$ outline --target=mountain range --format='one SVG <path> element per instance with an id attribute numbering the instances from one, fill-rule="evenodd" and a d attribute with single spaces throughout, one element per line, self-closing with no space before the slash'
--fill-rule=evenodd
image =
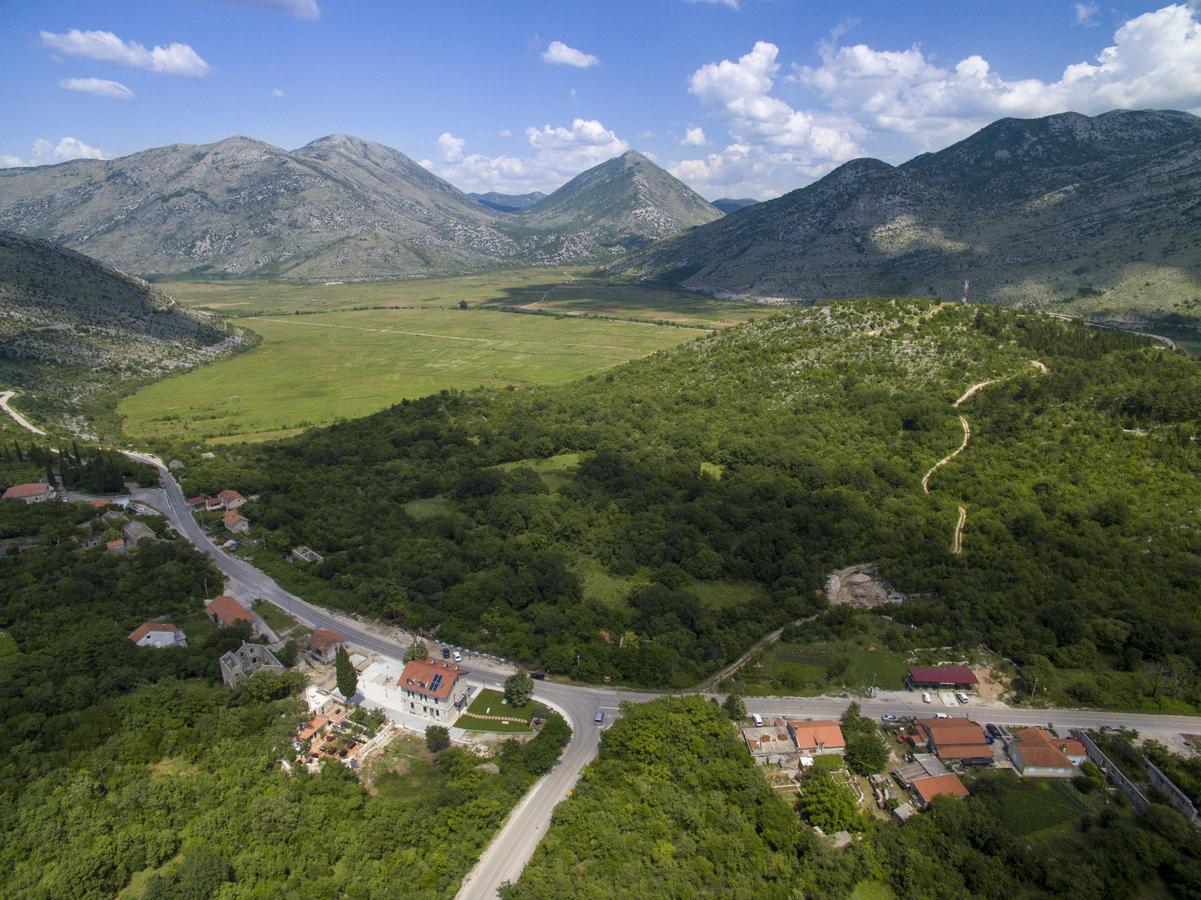
<path id="1" fill-rule="evenodd" d="M 1029 120 L 1002 119 L 940 152 L 923 154 L 898 167 L 872 158 L 850 161 L 813 184 L 633 253 L 613 266 L 614 272 L 729 297 L 810 301 L 896 294 L 960 299 L 966 280 L 969 298 L 1113 316 L 1186 317 L 1201 303 L 1201 119 L 1187 113 L 1168 111 L 1115 111 L 1093 117 L 1070 113 Z"/>
<path id="2" fill-rule="evenodd" d="M 485 206 L 500 212 L 518 212 L 535 204 L 548 195 L 540 191 L 535 191 L 523 194 L 507 194 L 493 191 L 485 193 L 468 193 L 468 196 Z"/>
<path id="3" fill-rule="evenodd" d="M 622 252 L 718 217 L 720 213 L 680 182 L 633 150 L 596 167 L 515 215 L 479 203 L 395 149 L 338 133 L 289 151 L 242 136 L 207 145 L 172 145 L 109 161 L 77 160 L 58 165 L 0 170 L 0 227 L 65 245 L 124 270 L 144 275 L 251 276 L 302 279 L 396 277 L 447 274 L 511 265 L 609 261 Z"/>

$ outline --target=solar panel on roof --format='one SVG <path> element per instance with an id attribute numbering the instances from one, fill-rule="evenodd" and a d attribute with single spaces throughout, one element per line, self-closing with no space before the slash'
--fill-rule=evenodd
<path id="1" fill-rule="evenodd" d="M 436 674 L 431 682 L 429 689 L 432 692 L 437 691 L 439 687 L 442 680 L 442 674 Z"/>

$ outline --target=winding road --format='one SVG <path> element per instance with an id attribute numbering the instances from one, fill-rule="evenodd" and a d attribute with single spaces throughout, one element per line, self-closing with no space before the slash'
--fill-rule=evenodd
<path id="1" fill-rule="evenodd" d="M 574 732 L 555 768 L 531 788 L 503 824 L 473 870 L 465 877 L 457 896 L 461 900 L 494 900 L 501 885 L 517 880 L 550 824 L 554 809 L 575 785 L 584 766 L 598 754 L 603 729 L 592 724 L 596 711 L 605 711 L 607 724 L 617 718 L 621 702 L 644 702 L 665 694 L 543 681 L 535 682 L 535 698 L 564 714 Z M 129 458 L 153 466 L 159 473 L 160 487 L 135 490 L 133 498 L 162 512 L 180 535 L 209 557 L 230 582 L 226 588 L 241 597 L 258 597 L 277 606 L 309 626 L 336 630 L 356 646 L 399 661 L 412 639 L 407 633 L 319 607 L 289 592 L 256 567 L 219 549 L 196 521 L 175 478 L 159 458 L 151 454 L 125 450 Z M 982 720 L 1006 725 L 1051 724 L 1060 729 L 1120 726 L 1161 734 L 1201 733 L 1201 717 L 1155 715 L 1067 709 L 1011 709 L 1002 704 L 979 701 L 964 711 Z M 766 716 L 838 718 L 855 697 L 766 697 L 745 699 L 749 711 Z M 928 715 L 933 711 L 912 692 L 892 692 L 858 700 L 865 715 Z M 471 685 L 495 687 L 513 671 L 512 666 L 469 652 L 464 659 Z M 10 407 L 11 391 L 0 393 L 0 406 L 26 429 L 42 433 Z"/>

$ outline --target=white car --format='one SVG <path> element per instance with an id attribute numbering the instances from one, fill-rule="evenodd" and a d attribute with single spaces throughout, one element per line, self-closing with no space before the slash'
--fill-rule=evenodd
<path id="1" fill-rule="evenodd" d="M 752 714 L 751 718 L 753 722 L 756 727 L 763 727 L 764 721 L 760 714 Z"/>
<path id="2" fill-rule="evenodd" d="M 956 699 L 962 704 L 966 705 L 969 701 L 968 695 L 964 692 L 960 691 L 955 694 Z"/>
<path id="3" fill-rule="evenodd" d="M 922 699 L 923 703 L 928 704 L 932 703 L 931 696 L 928 692 L 922 692 Z"/>
<path id="4" fill-rule="evenodd" d="M 462 653 L 456 650 L 453 654 L 453 658 L 455 662 L 462 662 Z"/>
<path id="5" fill-rule="evenodd" d="M 950 719 L 952 715 L 945 713 L 941 712 L 937 712 L 935 715 L 936 719 Z"/>
<path id="6" fill-rule="evenodd" d="M 886 713 L 881 716 L 881 720 L 885 722 L 894 722 L 898 721 L 898 716 L 894 714 Z"/>

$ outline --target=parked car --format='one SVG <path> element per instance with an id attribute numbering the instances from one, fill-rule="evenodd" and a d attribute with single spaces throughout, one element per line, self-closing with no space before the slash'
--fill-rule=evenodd
<path id="1" fill-rule="evenodd" d="M 922 699 L 923 703 L 927 704 L 931 704 L 931 695 L 927 692 L 922 692 Z"/>
<path id="2" fill-rule="evenodd" d="M 950 719 L 952 715 L 945 713 L 941 712 L 937 712 L 935 715 L 936 719 Z"/>
<path id="3" fill-rule="evenodd" d="M 442 659 L 449 659 L 451 651 L 448 647 L 442 647 Z"/>
<path id="4" fill-rule="evenodd" d="M 969 700 L 968 696 L 964 691 L 960 691 L 955 694 L 956 699 L 962 704 L 967 704 Z"/>
<path id="5" fill-rule="evenodd" d="M 886 713 L 881 716 L 881 720 L 885 722 L 894 722 L 898 721 L 898 716 L 894 714 Z"/>
<path id="6" fill-rule="evenodd" d="M 455 662 L 462 662 L 462 654 L 458 651 L 454 651 L 453 658 Z"/>
<path id="7" fill-rule="evenodd" d="M 996 724 L 987 724 L 985 727 L 986 734 L 992 738 L 995 739 L 1002 737 L 1002 731 Z"/>
<path id="8" fill-rule="evenodd" d="M 594 717 L 594 723 L 598 726 L 603 725 L 605 719 L 605 715 L 603 711 L 598 710 Z"/>
<path id="9" fill-rule="evenodd" d="M 535 680 L 545 680 L 545 673 L 541 672 L 531 672 L 530 677 Z"/>
<path id="10" fill-rule="evenodd" d="M 755 713 L 751 715 L 752 721 L 756 727 L 763 727 L 764 721 L 760 714 Z"/>

